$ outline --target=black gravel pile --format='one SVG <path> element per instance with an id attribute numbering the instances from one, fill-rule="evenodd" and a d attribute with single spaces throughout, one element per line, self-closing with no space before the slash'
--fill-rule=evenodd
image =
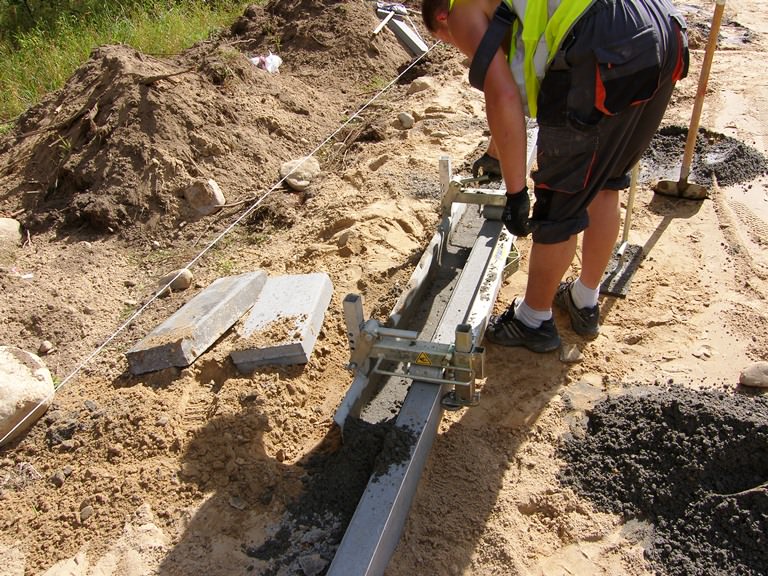
<path id="1" fill-rule="evenodd" d="M 675 387 L 608 399 L 598 404 L 590 414 L 583 437 L 570 437 L 561 445 L 561 455 L 567 463 L 561 474 L 561 481 L 591 500 L 602 509 L 650 521 L 655 527 L 652 546 L 646 552 L 647 557 L 660 573 L 674 576 L 733 575 L 754 576 L 768 574 L 768 397 L 709 391 L 696 391 Z"/>

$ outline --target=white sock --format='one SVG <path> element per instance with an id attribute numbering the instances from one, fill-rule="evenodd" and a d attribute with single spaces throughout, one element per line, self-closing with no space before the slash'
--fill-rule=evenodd
<path id="1" fill-rule="evenodd" d="M 522 322 L 525 325 L 530 328 L 535 329 L 539 328 L 543 322 L 552 318 L 552 312 L 551 308 L 547 310 L 543 311 L 534 310 L 528 306 L 524 299 L 518 299 L 515 305 L 515 318 Z"/>
<path id="2" fill-rule="evenodd" d="M 570 289 L 573 301 L 577 308 L 592 308 L 598 304 L 599 288 L 591 289 L 587 287 L 581 282 L 580 278 L 579 278 L 573 282 Z"/>

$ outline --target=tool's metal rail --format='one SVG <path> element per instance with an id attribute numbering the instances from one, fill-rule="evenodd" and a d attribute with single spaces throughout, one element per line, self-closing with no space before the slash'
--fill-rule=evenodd
<path id="1" fill-rule="evenodd" d="M 441 401 L 444 395 L 450 392 L 450 385 L 437 385 L 416 379 L 411 386 L 396 420 L 396 425 L 409 430 L 416 435 L 409 462 L 393 468 L 369 484 L 357 508 L 328 572 L 329 576 L 354 576 L 382 574 L 398 542 L 420 477 L 437 431 L 443 408 Z M 512 239 L 503 229 L 502 223 L 487 221 L 483 227 L 452 298 L 439 325 L 433 342 L 448 344 L 454 341 L 456 327 L 468 320 L 471 312 L 478 321 L 470 327 L 480 340 L 501 283 L 502 272 Z M 489 286 L 488 297 L 481 300 L 477 298 L 478 279 L 495 275 L 498 280 Z M 440 376 L 440 368 L 419 367 L 425 378 Z"/>
<path id="2" fill-rule="evenodd" d="M 483 221 L 429 344 L 419 343 L 417 336 L 396 330 L 390 332 L 373 323 L 357 331 L 356 326 L 364 326 L 361 304 L 353 297 L 345 306 L 349 307 L 347 322 L 352 336 L 369 338 L 366 354 L 355 355 L 352 341 L 355 378 L 334 419 L 342 428 L 347 416 L 358 414 L 370 380 L 382 358 L 396 358 L 406 361 L 407 373 L 395 372 L 397 376 L 410 378 L 412 382 L 394 425 L 411 431 L 415 438 L 408 462 L 391 466 L 387 472 L 370 481 L 357 507 L 328 571 L 327 576 L 371 576 L 383 574 L 398 543 L 420 478 L 437 432 L 444 408 L 470 405 L 477 401 L 473 380 L 482 376 L 482 350 L 476 344 L 481 342 L 514 247 L 513 239 L 499 219 Z M 486 210 L 499 210 L 504 201 L 503 193 L 482 197 L 472 193 L 466 194 L 451 177 L 449 159 L 442 158 L 440 172 L 443 191 L 442 221 L 405 290 L 390 316 L 390 322 L 396 326 L 422 294 L 434 269 L 440 266 L 441 256 L 468 204 L 483 204 Z M 402 354 L 402 343 L 410 339 L 417 354 L 426 353 L 426 361 L 414 362 L 411 354 Z M 532 161 L 537 131 L 534 126 L 528 130 L 528 166 Z M 360 358 L 369 358 L 365 369 L 359 366 Z M 455 369 L 466 366 L 467 372 Z"/>

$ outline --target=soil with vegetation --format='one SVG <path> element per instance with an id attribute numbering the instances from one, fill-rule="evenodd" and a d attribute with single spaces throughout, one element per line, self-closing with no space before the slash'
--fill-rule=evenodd
<path id="1" fill-rule="evenodd" d="M 150 56 L 124 45 L 99 46 L 63 87 L 24 113 L 0 140 L 0 215 L 21 221 L 24 245 L 0 254 L 0 343 L 36 352 L 48 340 L 54 348 L 41 356 L 58 386 L 52 407 L 23 437 L 0 451 L 0 575 L 324 574 L 367 478 L 407 453 L 409 438 L 398 437 L 389 423 L 353 426 L 342 442 L 332 419 L 352 380 L 342 302 L 347 293 L 363 294 L 367 316 L 385 320 L 437 227 L 440 208 L 439 157 L 449 155 L 456 173 L 466 174 L 488 139 L 482 94 L 468 86 L 465 58 L 441 43 L 417 61 L 388 27 L 376 33 L 375 3 L 357 0 L 278 0 L 249 7 L 227 30 L 173 57 Z M 480 406 L 445 414 L 388 575 L 757 574 L 766 563 L 765 396 L 738 383 L 745 367 L 768 358 L 768 175 L 768 92 L 762 67 L 768 47 L 768 27 L 758 0 L 735 0 L 727 5 L 705 101 L 691 180 L 707 185 L 711 197 L 696 202 L 653 193 L 654 180 L 677 177 L 713 7 L 702 0 L 681 5 L 690 26 L 692 73 L 677 86 L 663 126 L 643 162 L 628 241 L 643 250 L 625 297 L 601 297 L 601 335 L 589 342 L 572 332 L 563 313 L 554 313 L 567 353 L 537 354 L 487 344 Z M 327 272 L 335 290 L 308 364 L 266 367 L 240 375 L 229 357 L 232 340 L 227 334 L 189 366 L 132 376 L 124 352 L 217 278 L 255 270 L 273 275 Z M 312 155 L 320 162 L 322 173 L 300 192 L 288 187 L 278 174 L 282 163 Z M 212 178 L 227 198 L 222 210 L 203 217 L 185 200 L 186 189 Z M 519 239 L 520 269 L 507 280 L 497 302 L 499 311 L 525 288 L 529 239 Z M 190 289 L 159 295 L 158 279 L 186 265 L 194 274 Z M 260 68 L 251 60 L 272 53 L 282 58 L 278 73 Z M 416 11 L 410 22 L 423 34 Z"/>

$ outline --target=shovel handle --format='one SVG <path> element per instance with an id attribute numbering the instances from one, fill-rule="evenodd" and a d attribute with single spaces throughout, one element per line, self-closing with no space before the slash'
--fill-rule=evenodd
<path id="1" fill-rule="evenodd" d="M 710 71 L 715 50 L 721 21 L 725 6 L 727 0 L 717 0 L 713 16 L 701 71 L 686 143 L 680 176 L 680 183 L 686 184 L 689 175 L 700 119 Z"/>
<path id="2" fill-rule="evenodd" d="M 631 171 L 631 176 L 630 187 L 627 202 L 622 235 L 622 245 L 625 245 L 628 241 L 632 218 L 633 209 L 636 193 L 640 167 L 640 162 L 638 161 L 633 167 Z"/>

